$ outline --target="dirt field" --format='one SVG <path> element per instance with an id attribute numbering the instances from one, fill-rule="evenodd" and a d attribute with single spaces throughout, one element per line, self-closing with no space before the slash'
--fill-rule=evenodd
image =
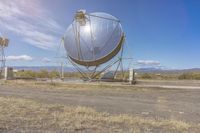
<path id="1" fill-rule="evenodd" d="M 94 84 L 95 83 L 74 84 L 74 83 L 50 85 L 35 83 L 31 82 L 27 83 L 13 81 L 12 83 L 2 83 L 0 86 L 0 93 L 1 101 L 8 104 L 0 104 L 1 109 L 11 107 L 8 105 L 16 103 L 16 108 L 10 108 L 11 111 L 6 115 L 6 110 L 3 116 L 7 116 L 9 118 L 5 118 L 0 117 L 1 120 L 0 125 L 0 131 L 8 132 L 23 131 L 31 131 L 44 132 L 48 131 L 57 132 L 100 132 L 104 131 L 109 132 L 196 132 L 200 132 L 200 90 L 196 84 L 194 88 L 190 88 L 192 84 L 191 82 L 188 90 L 187 87 L 179 88 L 159 87 L 138 86 L 118 85 L 114 84 L 110 85 L 100 83 Z M 17 118 L 22 116 L 14 117 L 9 116 L 14 114 L 10 113 L 15 112 L 18 104 L 17 101 L 28 99 L 36 105 L 40 105 L 41 109 L 46 109 L 51 108 L 48 106 L 54 106 L 57 108 L 58 104 L 64 106 L 61 108 L 71 108 L 71 110 L 76 110 L 77 106 L 86 108 L 90 110 L 91 108 L 95 114 L 93 122 L 96 128 L 89 129 L 85 128 L 84 123 L 78 131 L 74 126 L 69 124 L 70 128 L 66 125 L 61 125 L 49 130 L 47 130 L 50 126 L 47 121 L 46 127 L 31 128 L 27 124 L 25 129 L 19 126 L 15 131 L 16 126 L 13 126 L 13 123 L 9 121 L 9 119 L 14 118 L 13 122 L 21 121 Z M 33 107 L 32 112 L 31 107 L 27 107 L 30 104 L 25 102 L 24 105 L 29 111 L 34 113 L 38 109 Z M 95 124 L 96 116 L 100 119 L 99 126 Z M 91 124 L 85 126 L 92 127 L 91 123 L 79 116 L 81 120 L 86 121 Z M 59 120 L 63 122 L 69 120 L 66 115 L 66 119 Z M 104 119 L 109 117 L 110 121 L 106 120 Z M 109 114 L 101 116 L 106 112 Z M 27 116 L 23 114 L 23 118 Z M 78 119 L 73 121 L 76 123 Z M 113 123 L 112 119 L 116 119 Z M 136 122 L 133 121 L 137 118 Z M 22 124 L 18 124 L 23 126 L 23 121 Z M 69 109 L 63 109 L 67 111 Z M 33 121 L 37 123 L 37 120 Z M 42 115 L 41 118 L 43 120 Z M 6 122 L 6 120 L 10 122 Z"/>

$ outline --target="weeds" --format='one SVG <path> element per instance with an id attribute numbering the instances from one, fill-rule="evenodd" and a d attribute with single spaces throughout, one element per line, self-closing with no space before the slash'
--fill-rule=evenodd
<path id="1" fill-rule="evenodd" d="M 145 118 L 136 116 L 132 116 L 123 114 L 121 115 L 112 115 L 108 113 L 100 113 L 91 108 L 81 107 L 77 107 L 58 105 L 50 105 L 38 103 L 37 102 L 25 99 L 13 98 L 8 98 L 0 97 L 0 132 L 46 132 L 157 132 L 187 132 L 191 131 L 196 132 L 200 131 L 200 126 L 198 125 L 190 124 L 182 121 L 162 119 Z"/>

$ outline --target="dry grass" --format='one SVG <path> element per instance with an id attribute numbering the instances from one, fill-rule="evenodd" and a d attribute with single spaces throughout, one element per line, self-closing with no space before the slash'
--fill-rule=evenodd
<path id="1" fill-rule="evenodd" d="M 173 120 L 155 119 L 146 118 L 134 116 L 124 115 L 113 115 L 106 113 L 100 113 L 91 108 L 81 107 L 72 107 L 60 105 L 48 105 L 25 99 L 13 98 L 8 98 L 0 97 L 0 132 L 49 132 L 47 133 L 56 132 L 82 132 L 80 133 L 89 132 L 137 132 L 135 133 L 142 132 L 192 132 L 190 131 L 196 132 L 200 131 L 200 125 L 193 125 L 180 121 Z"/>
<path id="2" fill-rule="evenodd" d="M 119 83 L 113 83 L 97 82 L 91 83 L 93 82 L 86 83 L 88 82 L 74 83 L 68 83 L 56 82 L 53 84 L 49 82 L 27 81 L 20 80 L 2 81 L 0 79 L 0 84 L 7 86 L 18 88 L 26 87 L 29 88 L 37 88 L 41 90 L 42 89 L 46 90 L 47 89 L 51 89 L 55 90 L 59 89 L 70 90 L 105 90 L 110 90 L 114 89 L 116 91 L 125 91 L 123 90 L 130 91 L 146 91 L 151 89 L 149 89 L 139 87 L 129 86 L 123 85 Z"/>

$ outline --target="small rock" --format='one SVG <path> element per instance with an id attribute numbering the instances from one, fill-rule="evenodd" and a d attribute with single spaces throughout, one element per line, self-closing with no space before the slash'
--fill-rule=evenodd
<path id="1" fill-rule="evenodd" d="M 179 112 L 179 114 L 184 114 L 184 112 Z"/>
<path id="2" fill-rule="evenodd" d="M 149 115 L 149 112 L 143 112 L 140 114 L 145 115 Z"/>

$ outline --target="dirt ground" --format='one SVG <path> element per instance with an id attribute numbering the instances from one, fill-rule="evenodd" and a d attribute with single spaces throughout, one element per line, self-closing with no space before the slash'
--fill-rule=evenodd
<path id="1" fill-rule="evenodd" d="M 189 90 L 184 84 L 179 86 L 185 86 L 184 88 L 170 88 L 166 83 L 167 88 L 163 87 L 164 84 L 162 82 L 162 87 L 157 87 L 147 86 L 148 84 L 144 87 L 141 85 L 137 86 L 119 85 L 114 84 L 110 85 L 99 83 L 95 84 L 91 83 L 78 84 L 72 83 L 61 85 L 45 85 L 37 83 L 29 83 L 31 84 L 17 82 L 9 84 L 10 83 L 2 83 L 0 86 L 0 97 L 12 97 L 30 99 L 40 103 L 51 104 L 59 104 L 67 106 L 77 106 L 90 107 L 94 109 L 99 112 L 107 112 L 111 114 L 125 114 L 137 116 L 146 118 L 163 119 L 171 119 L 186 122 L 192 124 L 200 125 L 200 90 L 198 84 L 195 83 L 194 88 L 190 88 L 193 84 L 192 82 L 186 81 L 190 83 Z M 171 85 L 175 86 L 174 84 Z"/>

